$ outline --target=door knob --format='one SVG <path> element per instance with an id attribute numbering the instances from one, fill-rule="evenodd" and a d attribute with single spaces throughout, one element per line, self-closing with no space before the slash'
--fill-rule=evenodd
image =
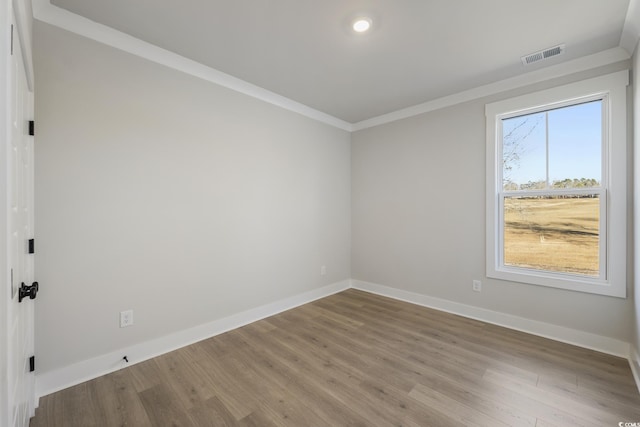
<path id="1" fill-rule="evenodd" d="M 19 302 L 23 302 L 21 301 L 28 296 L 32 300 L 36 298 L 37 293 L 39 289 L 39 285 L 38 282 L 33 282 L 31 286 L 26 285 L 23 281 L 19 290 L 19 294 L 18 296 Z"/>

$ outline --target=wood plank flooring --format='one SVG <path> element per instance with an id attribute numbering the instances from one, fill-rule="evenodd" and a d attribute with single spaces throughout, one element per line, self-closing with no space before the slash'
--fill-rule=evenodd
<path id="1" fill-rule="evenodd" d="M 627 360 L 355 290 L 348 290 L 289 311 L 42 398 L 30 427 L 55 426 L 296 426 L 538 426 L 618 426 L 619 422 L 640 422 L 640 399 Z"/>

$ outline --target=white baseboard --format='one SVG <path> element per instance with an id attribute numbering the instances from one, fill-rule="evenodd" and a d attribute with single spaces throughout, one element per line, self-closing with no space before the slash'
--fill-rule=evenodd
<path id="1" fill-rule="evenodd" d="M 631 345 L 631 349 L 629 357 L 629 362 L 633 376 L 640 393 L 640 351 L 632 346 Z"/>
<path id="2" fill-rule="evenodd" d="M 352 288 L 419 305 L 501 326 L 539 336 L 621 357 L 628 359 L 630 352 L 630 347 L 629 343 L 615 339 L 573 329 L 529 319 L 437 298 L 385 286 L 357 280 L 352 280 Z"/>
<path id="3" fill-rule="evenodd" d="M 125 348 L 90 359 L 86 360 L 52 371 L 43 373 L 36 376 L 36 406 L 41 397 L 109 373 L 130 365 L 135 364 L 228 331 L 282 312 L 350 288 L 350 280 L 345 280 L 294 296 L 233 315 L 205 324 Z M 124 354 L 128 355 L 129 363 L 125 363 L 122 359 Z"/>
<path id="4" fill-rule="evenodd" d="M 494 311 L 358 280 L 346 280 L 268 304 L 166 336 L 125 348 L 36 376 L 36 404 L 41 397 L 112 372 L 228 331 L 333 294 L 352 288 L 470 318 L 586 348 L 621 357 L 628 358 L 636 382 L 640 391 L 640 353 L 627 343 L 616 339 Z M 124 353 L 130 358 L 128 365 L 121 359 Z"/>

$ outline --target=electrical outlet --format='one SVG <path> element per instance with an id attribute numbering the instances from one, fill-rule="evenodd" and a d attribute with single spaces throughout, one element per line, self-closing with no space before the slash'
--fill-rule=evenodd
<path id="1" fill-rule="evenodd" d="M 322 276 L 326 275 L 326 266 L 322 265 L 320 269 L 320 273 Z"/>
<path id="2" fill-rule="evenodd" d="M 476 292 L 481 292 L 482 288 L 482 282 L 479 280 L 473 280 L 472 289 Z"/>
<path id="3" fill-rule="evenodd" d="M 133 310 L 127 310 L 125 311 L 121 311 L 120 314 L 120 328 L 127 327 L 133 325 L 134 322 L 133 317 Z"/>

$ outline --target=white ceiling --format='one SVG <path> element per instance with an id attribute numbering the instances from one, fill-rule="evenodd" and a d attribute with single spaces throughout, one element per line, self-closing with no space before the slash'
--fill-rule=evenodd
<path id="1" fill-rule="evenodd" d="M 52 4 L 221 71 L 345 121 L 353 123 L 538 69 L 619 46 L 630 0 L 225 0 L 52 0 Z M 567 44 L 564 55 L 525 67 L 519 57 L 562 43 Z M 348 27 L 353 17 L 364 14 L 373 19 L 373 30 L 366 34 L 355 34 Z"/>

